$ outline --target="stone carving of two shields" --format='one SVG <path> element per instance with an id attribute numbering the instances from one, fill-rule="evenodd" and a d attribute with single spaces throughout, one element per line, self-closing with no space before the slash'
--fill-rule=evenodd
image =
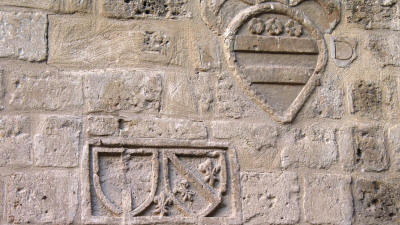
<path id="1" fill-rule="evenodd" d="M 147 148 L 148 147 L 133 148 L 93 147 L 92 152 L 92 184 L 96 195 L 100 202 L 108 211 L 117 216 L 125 215 L 132 218 L 138 216 L 173 216 L 177 215 L 194 218 L 207 216 L 215 210 L 223 200 L 223 196 L 227 187 L 227 177 L 228 173 L 225 150 L 211 149 Z M 175 214 L 168 212 L 168 208 L 174 208 Z"/>
<path id="2" fill-rule="evenodd" d="M 290 1 L 280 0 L 276 2 L 267 2 L 251 0 L 212 0 L 202 0 L 202 13 L 203 19 L 209 27 L 224 37 L 224 49 L 227 62 L 230 69 L 239 85 L 246 94 L 275 120 L 284 123 L 292 121 L 318 83 L 327 61 L 327 51 L 324 34 L 332 31 L 340 19 L 340 5 L 338 1 L 324 0 L 314 0 Z"/>

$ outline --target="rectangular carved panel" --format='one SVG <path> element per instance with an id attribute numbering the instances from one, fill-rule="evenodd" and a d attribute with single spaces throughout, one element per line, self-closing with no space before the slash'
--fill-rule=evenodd
<path id="1" fill-rule="evenodd" d="M 238 182 L 239 177 L 236 159 L 235 151 L 223 143 L 197 142 L 190 141 L 134 139 L 135 140 L 106 138 L 99 140 L 91 140 L 86 146 L 82 168 L 83 198 L 83 220 L 88 224 L 151 224 L 155 223 L 170 224 L 182 223 L 189 224 L 241 224 L 241 211 Z"/>

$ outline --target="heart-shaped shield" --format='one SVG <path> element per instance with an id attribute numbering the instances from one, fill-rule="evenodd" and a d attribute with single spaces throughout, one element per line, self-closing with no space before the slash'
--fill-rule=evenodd
<path id="1" fill-rule="evenodd" d="M 301 10 L 276 2 L 267 2 L 248 7 L 238 12 L 228 25 L 224 34 L 224 49 L 228 64 L 234 73 L 235 77 L 242 88 L 249 97 L 276 120 L 283 123 L 292 121 L 295 116 L 316 86 L 327 59 L 327 50 L 323 35 L 314 23 L 307 18 Z"/>

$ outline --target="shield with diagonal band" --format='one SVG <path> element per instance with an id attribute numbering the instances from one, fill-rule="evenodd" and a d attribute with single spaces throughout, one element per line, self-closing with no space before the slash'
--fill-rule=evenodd
<path id="1" fill-rule="evenodd" d="M 227 178 L 226 159 L 223 151 L 211 150 L 192 150 L 180 151 L 172 149 L 164 152 L 163 157 L 164 184 L 166 192 L 173 200 L 175 205 L 182 214 L 188 216 L 207 216 L 222 202 L 222 195 L 226 189 Z"/>

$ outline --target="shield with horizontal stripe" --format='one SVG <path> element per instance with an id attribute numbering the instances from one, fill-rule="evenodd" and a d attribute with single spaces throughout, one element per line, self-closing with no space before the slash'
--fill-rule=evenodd
<path id="1" fill-rule="evenodd" d="M 326 62 L 327 53 L 323 35 L 301 11 L 278 2 L 258 4 L 244 9 L 233 18 L 227 27 L 225 34 L 225 52 L 229 65 L 233 69 L 236 79 L 244 90 L 261 108 L 270 113 L 275 120 L 282 122 L 289 122 L 293 119 L 315 87 Z"/>

